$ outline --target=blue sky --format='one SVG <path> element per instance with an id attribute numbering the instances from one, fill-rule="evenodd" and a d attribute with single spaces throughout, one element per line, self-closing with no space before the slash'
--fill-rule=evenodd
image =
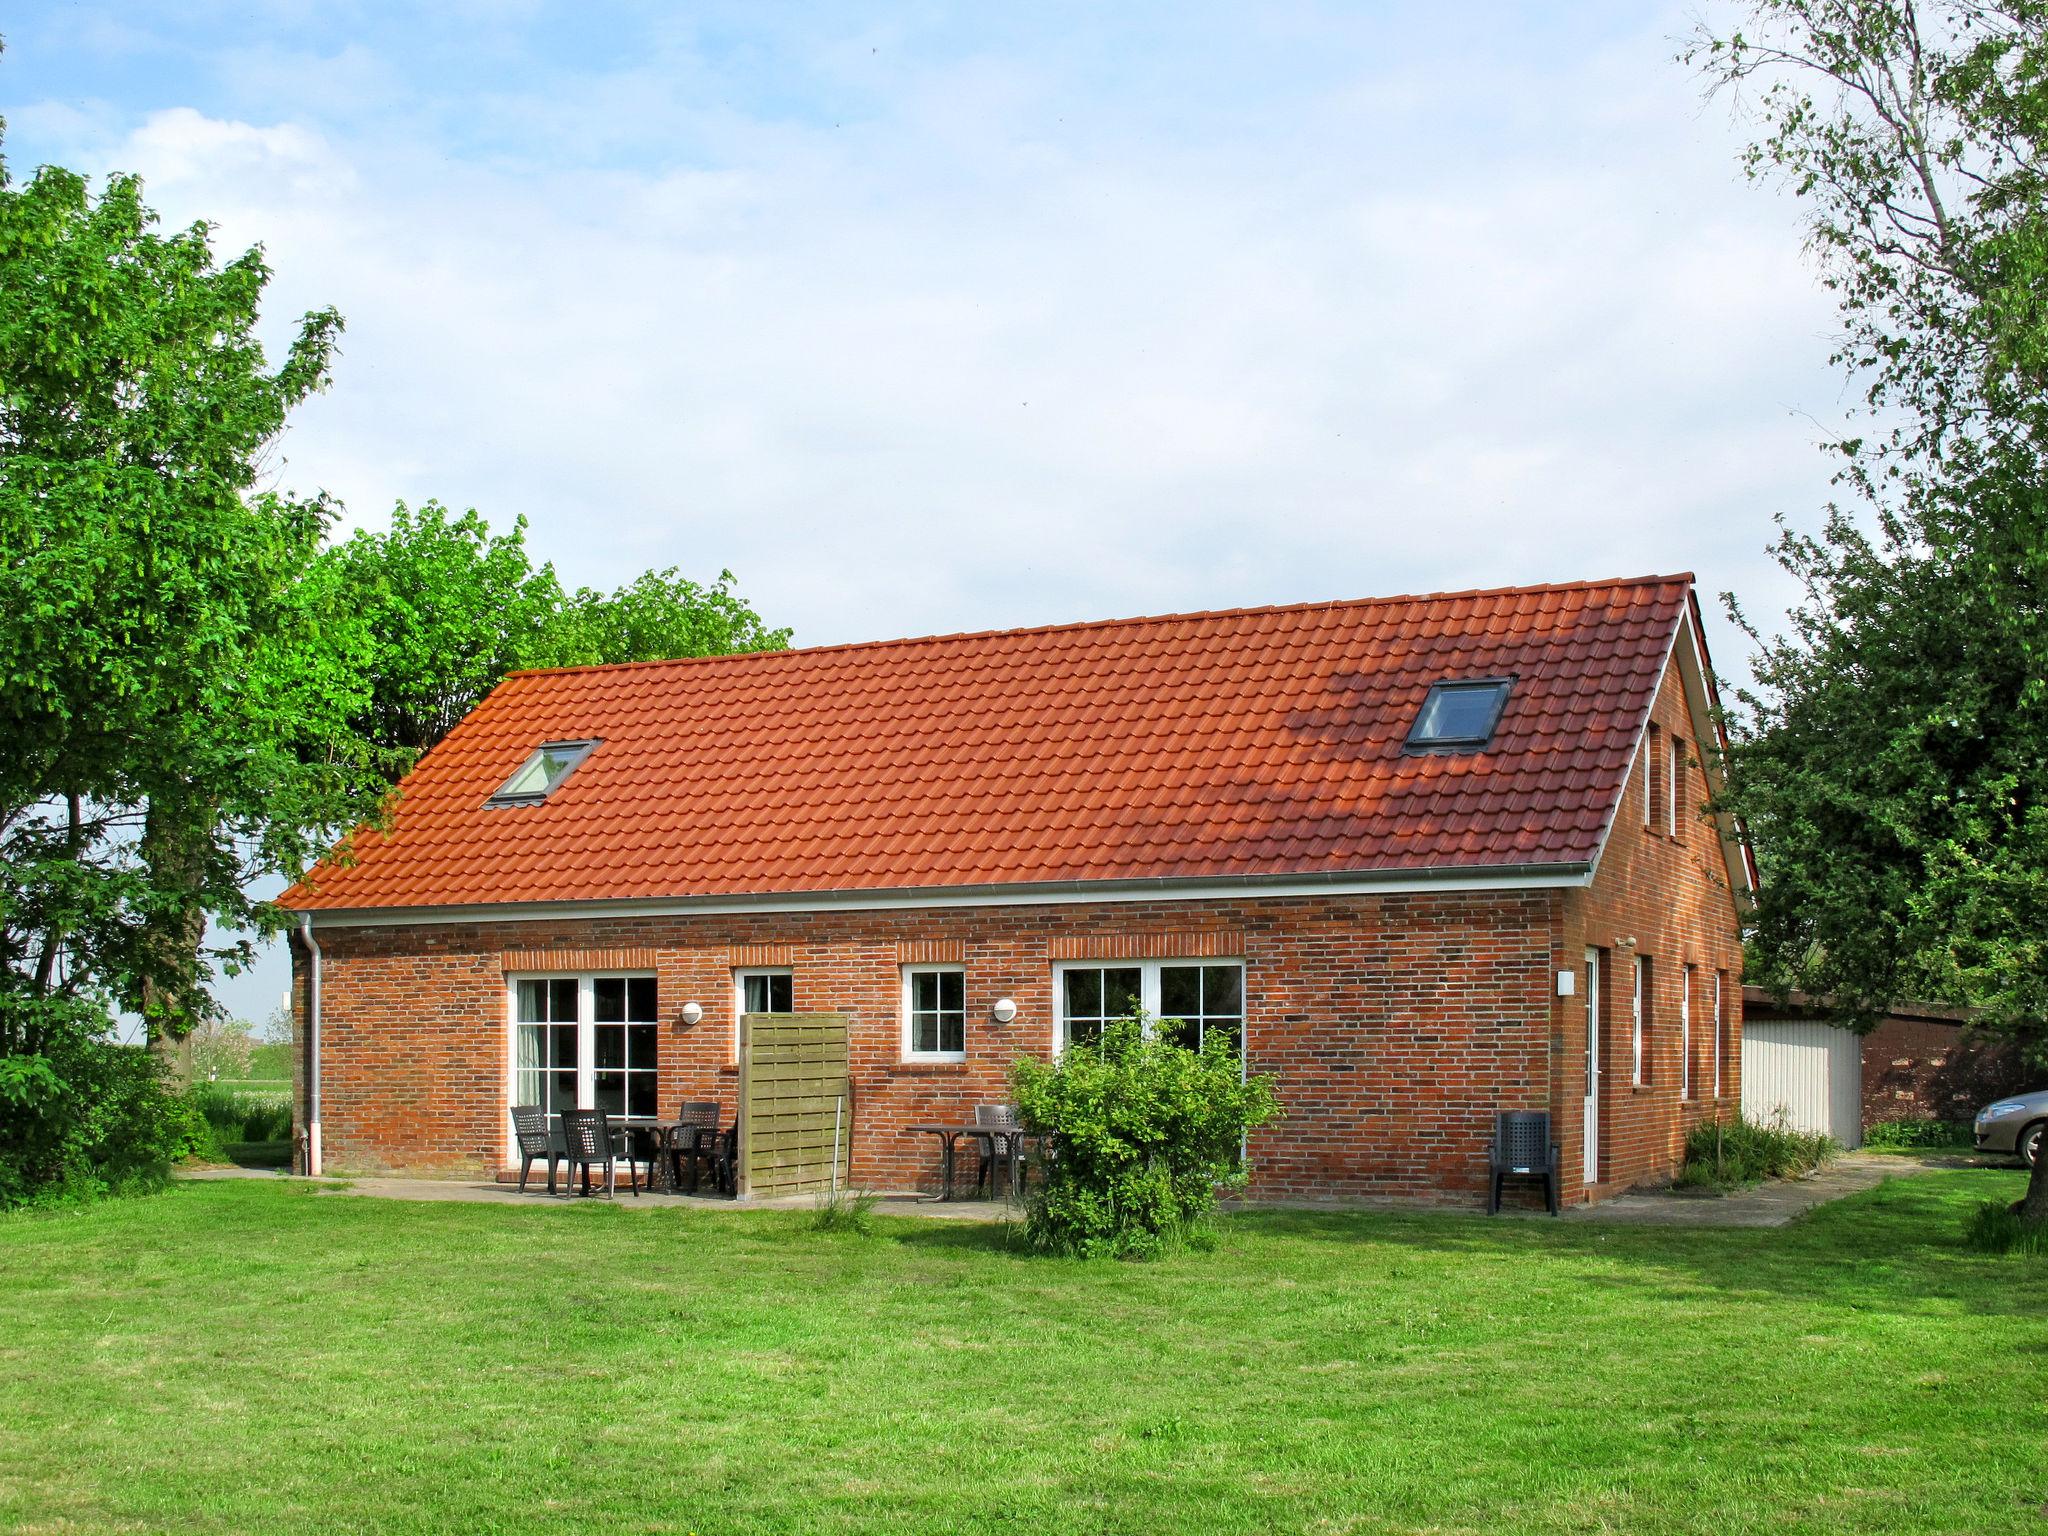
<path id="1" fill-rule="evenodd" d="M 213 219 L 223 250 L 263 241 L 274 268 L 270 322 L 332 302 L 349 320 L 334 388 L 301 410 L 273 469 L 280 483 L 339 496 L 353 525 L 381 525 L 395 499 L 439 499 L 531 525 L 531 545 L 572 583 L 614 584 L 649 566 L 733 572 L 764 614 L 808 643 L 1170 610 L 1684 569 L 1768 617 L 1791 595 L 1764 553 L 1776 513 L 1811 525 L 1828 494 L 1820 441 L 1846 398 L 1826 363 L 1832 311 L 1801 259 L 1797 207 L 1741 179 L 1738 129 L 1670 59 L 1690 6 L 918 6 L 226 5 L 31 5 L 10 10 L 0 80 L 9 166 L 139 171 L 167 220 Z M 275 959 L 225 992 L 239 1010 L 260 1015 L 284 984 Z M 1715 624 L 1716 662 L 1741 671 L 1740 637 Z"/>

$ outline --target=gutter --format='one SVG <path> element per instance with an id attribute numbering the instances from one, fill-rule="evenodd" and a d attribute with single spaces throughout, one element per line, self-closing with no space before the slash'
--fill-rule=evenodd
<path id="1" fill-rule="evenodd" d="M 572 898 L 564 900 L 382 907 L 320 907 L 321 922 L 330 927 L 391 926 L 461 922 L 515 922 L 603 916 L 685 916 L 708 913 L 778 914 L 811 911 L 851 911 L 1167 900 L 1246 899 L 1281 896 L 1411 894 L 1445 891 L 1512 890 L 1582 886 L 1590 882 L 1592 868 L 1586 863 L 1535 864 L 1221 876 L 1164 877 L 907 888 L 865 888 L 661 898 Z"/>
<path id="2" fill-rule="evenodd" d="M 308 1121 L 306 1131 L 305 1175 L 318 1178 L 322 1171 L 322 1151 L 320 1117 L 321 1071 L 321 975 L 322 953 L 314 937 L 311 914 L 302 912 L 299 933 L 309 952 L 309 987 L 307 1025 L 308 1065 Z"/>

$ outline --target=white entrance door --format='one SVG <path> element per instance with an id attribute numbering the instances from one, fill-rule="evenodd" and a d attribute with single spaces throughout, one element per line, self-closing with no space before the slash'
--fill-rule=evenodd
<path id="1" fill-rule="evenodd" d="M 1589 947 L 1585 952 L 1585 1007 L 1586 1025 L 1585 1078 L 1583 1108 L 1583 1181 L 1589 1184 L 1597 1182 L 1599 1166 L 1599 1113 L 1601 984 L 1599 952 Z"/>

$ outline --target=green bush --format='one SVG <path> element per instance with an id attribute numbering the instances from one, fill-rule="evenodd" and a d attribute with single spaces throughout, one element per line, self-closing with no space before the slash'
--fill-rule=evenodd
<path id="1" fill-rule="evenodd" d="M 1876 1150 L 1940 1150 L 1971 1149 L 1974 1145 L 1973 1131 L 1969 1122 L 1918 1118 L 1876 1122 L 1865 1127 L 1863 1141 L 1865 1148 Z"/>
<path id="2" fill-rule="evenodd" d="M 1832 1160 L 1841 1149 L 1832 1139 L 1822 1134 L 1793 1131 L 1780 1119 L 1776 1124 L 1761 1124 L 1738 1114 L 1733 1120 L 1706 1120 L 1695 1126 L 1687 1138 L 1685 1164 L 1678 1182 L 1688 1186 L 1722 1188 L 1744 1187 L 1764 1180 L 1805 1175 Z"/>
<path id="3" fill-rule="evenodd" d="M 119 1044 L 105 1037 L 103 1016 L 48 1029 L 40 1052 L 0 1058 L 0 1209 L 61 1204 L 160 1188 L 172 1164 L 195 1151 L 211 1149 L 214 1138 L 202 1115 L 168 1088 L 159 1062 L 143 1047 Z"/>
<path id="4" fill-rule="evenodd" d="M 1979 1205 L 1966 1226 L 1964 1239 L 1973 1249 L 1996 1254 L 2048 1255 L 2048 1224 L 2025 1221 L 2011 1205 L 1994 1202 L 1986 1202 Z"/>
<path id="5" fill-rule="evenodd" d="M 1021 1058 L 1011 1070 L 1020 1118 L 1030 1130 L 1057 1138 L 1041 1184 L 1026 1193 L 1026 1237 L 1039 1250 L 1082 1256 L 1147 1257 L 1192 1235 L 1215 1209 L 1219 1189 L 1243 1183 L 1241 1149 L 1246 1133 L 1278 1112 L 1268 1080 L 1245 1078 L 1235 1043 L 1214 1035 L 1199 1053 L 1146 1034 L 1140 1018 L 1107 1024 L 1099 1044 L 1070 1046 L 1053 1064 Z"/>

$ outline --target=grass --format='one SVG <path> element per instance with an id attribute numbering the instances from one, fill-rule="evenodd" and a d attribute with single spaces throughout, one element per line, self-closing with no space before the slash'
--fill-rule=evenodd
<path id="1" fill-rule="evenodd" d="M 366 1200 L 281 1181 L 188 1182 L 159 1197 L 0 1222 L 0 1529 L 77 1532 L 1307 1532 L 1900 1532 L 2048 1530 L 2048 1263 L 1972 1251 L 1962 1232 L 1980 1203 L 2018 1197 L 2022 1175 L 1974 1168 L 1897 1179 L 1777 1231 L 1650 1229 L 1484 1216 L 1248 1212 L 1228 1219 L 1216 1250 L 1135 1266 L 1030 1257 L 998 1227 L 877 1216 L 868 1241 L 811 1230 L 812 1214 L 535 1201 L 517 1207 Z"/>

